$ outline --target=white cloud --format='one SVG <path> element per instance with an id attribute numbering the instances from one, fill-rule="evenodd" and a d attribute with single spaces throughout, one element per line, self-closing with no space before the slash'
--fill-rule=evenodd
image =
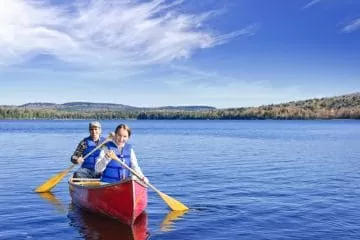
<path id="1" fill-rule="evenodd" d="M 311 1 L 304 6 L 303 8 L 307 8 L 312 6 L 320 2 L 321 1 L 323 0 L 313 0 Z"/>
<path id="2" fill-rule="evenodd" d="M 353 32 L 357 30 L 360 30 L 360 18 L 356 18 L 358 19 L 355 19 L 350 22 L 345 26 L 342 29 L 342 31 L 348 33 Z"/>
<path id="3" fill-rule="evenodd" d="M 253 25 L 243 30 L 225 34 L 216 34 L 215 31 L 203 28 L 204 22 L 218 13 L 214 12 L 206 12 L 198 15 L 181 13 L 177 10 L 182 1 L 175 1 L 168 3 L 164 0 L 157 0 L 140 3 L 135 1 L 121 0 L 90 0 L 76 1 L 71 5 L 50 5 L 46 0 L 1 0 L 0 6 L 0 66 L 22 63 L 33 57 L 41 55 L 50 55 L 66 63 L 97 67 L 111 67 L 134 66 L 168 62 L 176 59 L 187 58 L 191 56 L 196 49 L 209 48 L 226 42 L 230 39 L 242 35 L 251 35 L 254 29 Z"/>

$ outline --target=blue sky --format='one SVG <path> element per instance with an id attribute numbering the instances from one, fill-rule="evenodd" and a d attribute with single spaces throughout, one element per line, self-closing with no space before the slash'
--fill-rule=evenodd
<path id="1" fill-rule="evenodd" d="M 62 103 L 74 101 L 106 102 L 146 107 L 173 105 L 206 105 L 222 108 L 254 106 L 346 94 L 360 91 L 360 0 L 204 0 L 200 1 L 186 0 L 165 1 L 123 0 L 112 1 L 88 0 L 2 0 L 0 4 L 0 105 L 18 105 L 30 102 L 43 102 Z"/>

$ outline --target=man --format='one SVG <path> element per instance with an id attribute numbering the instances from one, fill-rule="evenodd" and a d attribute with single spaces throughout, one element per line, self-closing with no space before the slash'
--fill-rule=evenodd
<path id="1" fill-rule="evenodd" d="M 89 129 L 90 135 L 82 140 L 78 145 L 75 151 L 71 157 L 71 162 L 75 164 L 81 164 L 81 167 L 74 173 L 73 177 L 78 178 L 96 178 L 100 177 L 100 174 L 96 173 L 94 168 L 95 166 L 96 160 L 101 150 L 97 150 L 85 159 L 84 160 L 84 156 L 91 152 L 95 148 L 105 140 L 105 138 L 101 137 L 101 125 L 98 121 L 94 121 L 89 123 Z"/>

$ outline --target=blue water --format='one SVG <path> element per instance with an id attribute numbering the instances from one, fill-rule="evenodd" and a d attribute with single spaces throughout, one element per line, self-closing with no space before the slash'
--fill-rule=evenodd
<path id="1" fill-rule="evenodd" d="M 133 130 L 132 141 L 141 167 L 153 185 L 165 193 L 189 206 L 191 211 L 165 222 L 168 212 L 167 204 L 153 191 L 149 191 L 149 205 L 146 212 L 146 233 L 150 239 L 360 239 L 360 121 L 102 121 L 104 136 L 113 131 L 118 123 L 128 123 Z M 53 189 L 53 195 L 45 196 L 34 193 L 33 189 L 55 174 L 71 165 L 69 158 L 79 141 L 87 135 L 87 121 L 0 121 L 0 239 L 125 239 L 128 234 L 122 225 L 116 221 L 92 215 L 78 209 L 71 204 L 66 178 Z"/>

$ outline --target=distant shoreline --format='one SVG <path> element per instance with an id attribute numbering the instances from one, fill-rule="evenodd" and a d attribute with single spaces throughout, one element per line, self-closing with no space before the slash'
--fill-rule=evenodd
<path id="1" fill-rule="evenodd" d="M 24 121 L 22 120 L 31 121 L 87 121 L 91 120 L 106 121 L 119 121 L 123 120 L 128 121 L 331 121 L 339 121 L 360 120 L 360 119 L 336 119 L 338 118 L 330 119 L 294 119 L 296 118 L 288 119 L 164 119 L 166 118 L 160 119 L 96 119 L 92 118 L 84 119 L 49 119 L 43 118 L 33 119 L 35 118 L 30 119 L 24 118 L 20 119 L 0 118 L 0 121 Z"/>
<path id="2" fill-rule="evenodd" d="M 169 106 L 153 108 L 141 108 L 118 104 L 97 103 L 85 102 L 75 102 L 62 104 L 44 103 L 31 103 L 19 106 L 0 106 L 0 119 L 44 119 L 73 120 L 77 119 L 82 120 L 92 119 L 113 120 L 327 120 L 360 119 L 360 93 L 355 93 L 346 95 L 328 98 L 312 99 L 273 105 L 274 104 L 255 107 L 247 107 L 220 109 L 208 106 Z"/>

